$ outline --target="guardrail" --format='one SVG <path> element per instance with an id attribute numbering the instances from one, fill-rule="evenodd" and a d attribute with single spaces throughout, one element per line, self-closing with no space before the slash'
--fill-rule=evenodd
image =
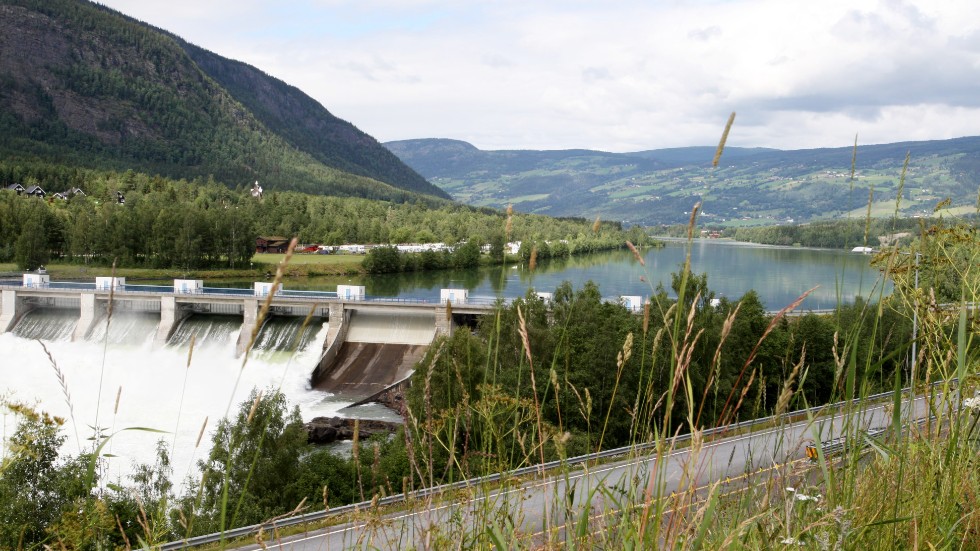
<path id="1" fill-rule="evenodd" d="M 162 285 L 150 285 L 124 284 L 111 290 L 113 294 L 124 296 L 131 293 L 149 293 L 170 296 L 205 296 L 224 297 L 230 296 L 264 298 L 268 295 L 256 294 L 253 288 L 223 288 L 207 287 L 186 291 L 175 291 L 172 286 Z M 341 300 L 348 302 L 415 304 L 439 306 L 443 304 L 441 300 L 414 297 L 363 296 L 358 298 L 341 299 L 336 291 L 324 291 L 279 289 L 275 295 L 276 298 L 305 300 L 306 301 Z M 0 288 L 35 291 L 52 290 L 72 290 L 81 292 L 90 291 L 105 293 L 111 292 L 109 288 L 98 288 L 95 283 L 81 282 L 52 282 L 43 286 L 24 286 L 20 280 L 0 280 Z M 456 304 L 460 306 L 491 306 L 497 304 L 498 299 L 490 299 L 478 298 Z M 513 299 L 499 299 L 506 304 Z"/>
<path id="2" fill-rule="evenodd" d="M 657 446 L 657 442 L 646 442 L 562 460 L 558 460 L 477 478 L 420 489 L 407 494 L 396 494 L 373 501 L 367 501 L 280 519 L 270 522 L 226 530 L 225 532 L 198 536 L 165 544 L 160 547 L 161 551 L 170 551 L 242 537 L 256 533 L 263 528 L 279 528 L 323 520 L 329 517 L 352 513 L 372 507 L 395 504 L 404 501 L 409 497 L 421 499 L 460 489 L 533 474 L 543 474 L 560 466 L 574 466 L 603 459 L 607 459 L 650 450 Z M 702 435 L 707 437 L 792 419 L 796 417 L 828 411 L 842 412 L 848 406 L 877 401 L 894 395 L 894 390 L 859 398 L 785 413 L 703 430 Z M 690 433 L 670 437 L 670 447 L 689 441 L 691 437 Z M 901 389 L 903 396 L 910 395 L 912 388 Z M 939 380 L 929 386 L 936 387 L 948 382 Z M 957 384 L 954 379 L 948 383 Z"/>

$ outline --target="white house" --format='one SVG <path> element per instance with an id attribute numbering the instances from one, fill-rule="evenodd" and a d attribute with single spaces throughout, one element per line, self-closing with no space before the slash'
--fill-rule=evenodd
<path id="1" fill-rule="evenodd" d="M 448 302 L 452 304 L 465 304 L 468 299 L 468 289 L 440 289 L 440 302 L 444 303 Z"/>
<path id="2" fill-rule="evenodd" d="M 34 273 L 25 273 L 23 276 L 23 286 L 29 288 L 39 288 L 48 287 L 50 284 L 50 277 L 48 274 Z"/>
<path id="3" fill-rule="evenodd" d="M 632 311 L 639 311 L 643 309 L 643 300 L 641 296 L 620 296 L 619 298 L 621 303 L 628 309 Z"/>
<path id="4" fill-rule="evenodd" d="M 345 300 L 364 300 L 366 295 L 366 290 L 365 286 L 339 285 L 337 287 L 337 298 Z"/>
<path id="5" fill-rule="evenodd" d="M 175 279 L 173 285 L 175 294 L 198 294 L 203 292 L 203 280 Z"/>
<path id="6" fill-rule="evenodd" d="M 272 292 L 273 284 L 272 282 L 254 282 L 254 295 L 261 297 L 266 297 Z M 276 290 L 276 294 L 279 294 L 281 292 L 281 288 Z"/>
<path id="7" fill-rule="evenodd" d="M 123 287 L 125 287 L 126 281 L 125 277 L 96 277 L 95 285 L 97 290 L 108 290 L 112 289 L 117 290 Z"/>

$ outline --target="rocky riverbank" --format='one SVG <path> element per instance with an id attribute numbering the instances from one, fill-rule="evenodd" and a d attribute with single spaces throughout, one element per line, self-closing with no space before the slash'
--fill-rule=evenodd
<path id="1" fill-rule="evenodd" d="M 304 424 L 308 432 L 308 442 L 315 444 L 327 444 L 342 440 L 350 440 L 354 438 L 355 424 L 359 440 L 364 440 L 378 434 L 393 434 L 402 423 L 372 420 L 364 420 L 336 417 L 317 417 Z"/>

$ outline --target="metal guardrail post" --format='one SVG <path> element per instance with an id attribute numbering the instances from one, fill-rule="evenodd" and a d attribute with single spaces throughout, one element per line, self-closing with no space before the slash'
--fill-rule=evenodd
<path id="1" fill-rule="evenodd" d="M 504 477 L 518 477 L 530 474 L 543 474 L 552 469 L 563 465 L 572 466 L 592 461 L 625 455 L 631 452 L 646 451 L 656 446 L 655 441 L 613 449 L 567 459 L 529 466 L 502 473 L 497 473 L 484 477 L 420 489 L 411 494 L 415 499 L 428 497 L 462 488 L 501 481 Z M 318 511 L 278 520 L 272 523 L 265 523 L 233 529 L 221 533 L 204 535 L 168 543 L 160 547 L 161 551 L 172 551 L 188 547 L 213 543 L 225 539 L 242 537 L 256 532 L 268 526 L 283 527 L 322 520 L 331 516 L 340 515 L 371 507 L 373 503 L 368 501 L 343 506 L 324 511 Z M 704 430 L 702 435 L 709 436 L 729 431 L 790 418 L 797 415 L 815 413 L 827 408 L 835 409 L 840 412 L 846 404 L 874 401 L 893 394 L 893 390 L 861 398 L 824 405 L 748 421 L 740 421 L 724 426 Z M 404 493 L 390 496 L 378 500 L 377 505 L 387 505 L 403 501 L 409 497 Z M 689 440 L 692 436 L 688 433 L 670 438 L 672 446 Z M 938 381 L 929 385 L 935 387 L 948 381 Z M 911 388 L 902 389 L 903 394 L 911 393 Z M 949 383 L 957 383 L 956 379 L 951 379 Z"/>

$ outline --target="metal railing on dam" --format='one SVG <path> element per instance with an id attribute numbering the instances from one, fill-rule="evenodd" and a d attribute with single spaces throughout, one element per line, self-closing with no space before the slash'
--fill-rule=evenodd
<path id="1" fill-rule="evenodd" d="M 202 287 L 186 290 L 180 290 L 168 285 L 121 284 L 114 287 L 101 286 L 88 282 L 60 282 L 54 281 L 41 285 L 26 285 L 17 280 L 0 280 L 0 290 L 13 290 L 28 296 L 65 296 L 74 294 L 93 293 L 102 296 L 114 295 L 122 300 L 135 295 L 173 296 L 188 300 L 213 298 L 217 299 L 233 297 L 265 300 L 269 293 L 256 292 L 253 288 Z M 414 306 L 445 307 L 446 301 L 417 298 L 374 296 L 363 294 L 343 297 L 336 291 L 304 290 L 283 289 L 279 288 L 272 298 L 272 304 L 297 301 L 314 302 L 337 301 L 353 304 L 359 303 Z M 513 300 L 506 298 L 468 297 L 462 300 L 452 301 L 453 308 L 472 306 L 482 310 L 489 310 L 501 303 L 506 304 Z"/>
<path id="2" fill-rule="evenodd" d="M 243 351 L 256 324 L 261 322 L 260 310 L 268 303 L 268 313 L 277 316 L 312 316 L 329 320 L 332 328 L 337 331 L 348 322 L 350 311 L 381 312 L 393 316 L 423 313 L 431 314 L 436 332 L 451 332 L 453 323 L 449 311 L 456 315 L 482 315 L 493 311 L 503 300 L 476 298 L 470 299 L 465 289 L 442 289 L 441 294 L 444 300 L 433 300 L 367 296 L 364 287 L 339 285 L 337 291 L 273 289 L 271 283 L 257 282 L 250 288 L 205 287 L 202 280 L 174 280 L 174 285 L 151 285 L 127 284 L 124 278 L 99 277 L 93 282 L 51 281 L 47 274 L 23 274 L 23 280 L 0 279 L 0 332 L 11 331 L 24 315 L 34 309 L 57 308 L 79 311 L 79 320 L 72 336 L 73 341 L 83 337 L 113 309 L 141 312 L 159 313 L 160 319 L 155 341 L 164 343 L 184 319 L 193 314 L 216 314 L 241 316 L 243 321 L 238 348 Z"/>

